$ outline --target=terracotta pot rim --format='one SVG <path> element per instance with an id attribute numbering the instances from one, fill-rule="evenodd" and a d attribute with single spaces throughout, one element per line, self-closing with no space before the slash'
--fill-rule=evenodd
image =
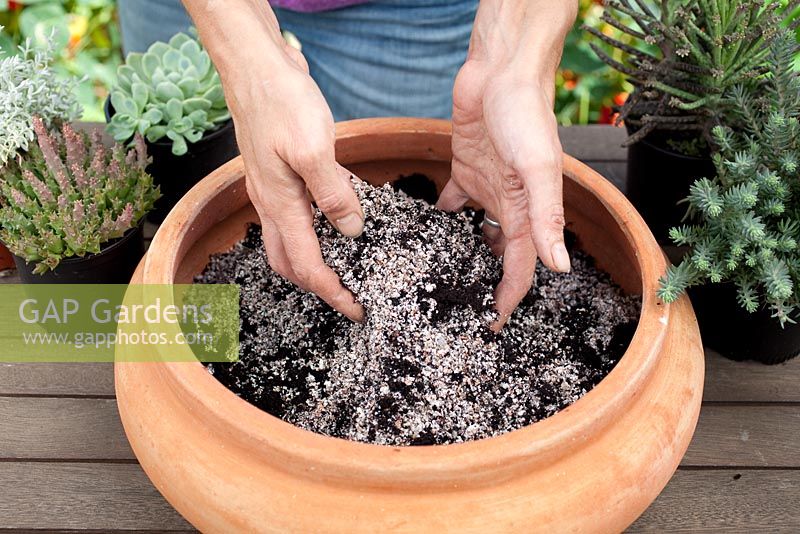
<path id="1" fill-rule="evenodd" d="M 666 267 L 666 262 L 655 240 L 642 219 L 613 185 L 572 157 L 564 155 L 564 176 L 594 193 L 616 221 L 637 254 L 643 291 L 642 310 L 636 331 L 627 351 L 613 371 L 593 389 L 572 405 L 546 419 L 500 436 L 456 444 L 413 447 L 384 446 L 354 442 L 313 433 L 283 421 L 241 399 L 210 375 L 200 363 L 159 363 L 161 374 L 183 403 L 195 410 L 201 406 L 205 416 L 235 437 L 240 445 L 259 453 L 299 459 L 311 467 L 303 474 L 316 477 L 325 476 L 343 481 L 389 476 L 411 488 L 419 482 L 430 488 L 432 470 L 443 484 L 476 483 L 475 472 L 487 477 L 519 474 L 520 464 L 533 466 L 562 457 L 600 431 L 620 414 L 647 382 L 655 365 L 669 322 L 670 306 L 657 302 L 654 286 Z M 198 211 L 215 194 L 237 183 L 244 172 L 240 156 L 197 184 L 169 214 L 153 240 L 143 268 L 143 283 L 171 283 L 178 262 L 176 246 L 188 230 L 189 214 Z M 432 119 L 383 118 L 354 120 L 337 124 L 337 139 L 358 137 L 391 125 L 392 136 L 418 133 L 436 137 L 450 136 L 450 122 Z M 417 159 L 435 159 L 435 155 L 419 152 Z M 613 203 L 629 208 L 619 212 L 612 207 Z M 643 330 L 657 333 L 645 340 Z M 232 174 L 231 167 L 242 171 Z"/>

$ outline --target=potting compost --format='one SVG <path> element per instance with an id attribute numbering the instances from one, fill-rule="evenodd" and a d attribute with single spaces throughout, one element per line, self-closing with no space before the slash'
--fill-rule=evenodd
<path id="1" fill-rule="evenodd" d="M 492 293 L 502 275 L 501 264 L 482 240 L 469 213 L 445 213 L 388 185 L 379 188 L 353 181 L 365 213 L 365 232 L 356 240 L 341 236 L 317 209 L 314 222 L 324 258 L 365 308 L 367 318 L 360 324 L 349 321 L 314 295 L 297 288 L 270 269 L 261 243 L 260 227 L 251 226 L 245 239 L 229 251 L 214 256 L 196 283 L 235 283 L 241 286 L 240 361 L 208 364 L 208 371 L 243 399 L 284 420 L 311 431 L 356 441 L 392 445 L 446 444 L 499 435 L 550 416 L 580 398 L 612 370 L 632 339 L 640 308 L 640 298 L 627 295 L 580 250 L 571 250 L 572 271 L 567 274 L 553 273 L 539 264 L 536 283 L 499 335 L 488 329 L 495 315 Z"/>

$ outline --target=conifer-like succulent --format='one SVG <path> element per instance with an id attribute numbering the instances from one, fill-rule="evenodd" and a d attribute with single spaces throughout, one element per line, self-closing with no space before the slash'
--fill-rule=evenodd
<path id="1" fill-rule="evenodd" d="M 705 178 L 694 182 L 688 197 L 688 216 L 693 224 L 671 229 L 670 235 L 676 244 L 690 248 L 680 265 L 670 267 L 662 281 L 659 296 L 666 302 L 674 301 L 688 287 L 708 282 L 732 282 L 737 286 L 739 303 L 751 313 L 767 305 L 781 324 L 794 320 L 800 301 L 800 157 L 800 79 L 794 68 L 794 58 L 800 50 L 793 34 L 785 31 L 772 45 L 769 58 L 770 70 L 764 78 L 733 89 L 725 96 L 726 103 L 743 129 L 739 130 L 718 126 L 712 131 L 720 151 L 713 156 L 718 176 L 712 179 Z"/>
<path id="2" fill-rule="evenodd" d="M 3 179 L 0 185 L 0 240 L 15 254 L 36 265 L 33 272 L 42 273 L 55 268 L 62 259 L 100 252 L 103 244 L 120 236 L 137 225 L 159 196 L 158 188 L 153 185 L 153 180 L 144 170 L 148 162 L 144 140 L 138 133 L 134 140 L 134 148 L 127 150 L 118 144 L 111 148 L 104 147 L 97 132 L 90 138 L 85 133 L 77 132 L 65 123 L 60 131 L 48 131 L 41 118 L 35 117 L 33 123 L 37 144 L 31 146 L 26 154 L 15 158 L 2 168 Z"/>
<path id="3" fill-rule="evenodd" d="M 108 126 L 109 133 L 119 142 L 128 142 L 136 132 L 142 135 L 151 143 L 166 137 L 172 140 L 172 153 L 179 156 L 187 152 L 189 143 L 194 143 L 201 139 L 205 132 L 213 130 L 230 118 L 219 76 L 208 54 L 197 40 L 183 33 L 173 36 L 168 43 L 156 42 L 144 53 L 130 53 L 118 70 L 118 81 L 111 93 L 111 103 L 115 111 Z"/>
<path id="4" fill-rule="evenodd" d="M 620 110 L 618 121 L 624 121 L 637 130 L 628 140 L 627 144 L 637 142 L 655 130 L 694 131 L 712 141 L 711 129 L 722 122 L 731 125 L 726 113 L 727 100 L 724 95 L 733 87 L 765 73 L 768 48 L 783 26 L 792 26 L 793 13 L 800 3 L 793 0 L 785 6 L 778 2 L 764 0 L 608 0 L 602 20 L 625 34 L 631 42 L 627 43 L 606 35 L 594 28 L 586 28 L 595 36 L 618 50 L 613 57 L 594 44 L 591 45 L 599 57 L 613 68 L 627 75 L 635 90 Z"/>
<path id="5" fill-rule="evenodd" d="M 0 167 L 19 152 L 27 150 L 30 142 L 34 139 L 33 116 L 38 116 L 48 125 L 63 121 L 75 120 L 81 113 L 81 109 L 76 100 L 75 91 L 77 80 L 59 80 L 50 65 L 53 58 L 52 40 L 48 41 L 47 46 L 42 48 L 33 48 L 29 39 L 21 46 L 17 55 L 7 56 L 0 59 Z"/>

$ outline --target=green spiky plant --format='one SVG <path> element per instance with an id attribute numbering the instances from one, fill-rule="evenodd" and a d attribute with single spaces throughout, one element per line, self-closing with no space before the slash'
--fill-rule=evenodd
<path id="1" fill-rule="evenodd" d="M 0 185 L 0 240 L 15 254 L 35 265 L 34 273 L 40 274 L 57 267 L 62 259 L 100 252 L 103 245 L 137 226 L 159 196 L 159 191 L 145 170 L 148 160 L 143 138 L 137 134 L 134 141 L 135 148 L 128 151 L 119 143 L 110 149 L 104 147 L 97 132 L 90 138 L 84 133 L 74 131 L 66 122 L 60 131 L 49 132 L 40 118 L 34 116 L 33 123 L 37 144 L 31 146 L 25 155 L 14 158 L 2 170 L 3 179 Z"/>
<path id="2" fill-rule="evenodd" d="M 219 75 L 212 63 L 208 54 L 197 40 L 180 32 L 167 43 L 156 42 L 144 53 L 130 53 L 118 70 L 118 81 L 111 93 L 111 102 L 115 112 L 106 128 L 114 139 L 120 142 L 128 142 L 137 131 L 151 143 L 167 138 L 172 141 L 172 153 L 180 157 L 188 152 L 188 143 L 194 143 L 201 139 L 205 133 L 216 129 L 230 118 Z"/>
<path id="3" fill-rule="evenodd" d="M 620 110 L 618 121 L 623 121 L 635 131 L 627 141 L 628 145 L 641 140 L 655 131 L 692 132 L 713 145 L 712 127 L 722 123 L 732 126 L 725 112 L 728 101 L 724 96 L 730 88 L 758 77 L 765 72 L 768 47 L 783 26 L 793 26 L 793 14 L 800 3 L 794 0 L 785 5 L 767 0 L 608 0 L 602 20 L 633 38 L 635 42 L 630 46 L 593 28 L 587 28 L 594 36 L 619 50 L 618 59 L 611 56 L 593 43 L 596 54 L 610 66 L 627 75 L 635 90 Z"/>
<path id="4" fill-rule="evenodd" d="M 766 306 L 781 324 L 792 322 L 800 304 L 800 182 L 800 79 L 794 68 L 794 59 L 800 48 L 792 34 L 785 32 L 771 46 L 769 58 L 770 70 L 764 78 L 733 89 L 725 96 L 725 102 L 744 129 L 739 130 L 718 126 L 712 131 L 719 150 L 713 157 L 718 175 L 712 179 L 705 178 L 695 182 L 687 199 L 689 206 L 687 215 L 694 223 L 671 229 L 671 237 L 677 245 L 690 247 L 680 265 L 670 267 L 662 280 L 659 295 L 666 302 L 675 301 L 688 287 L 705 283 L 733 282 L 736 286 L 738 301 L 750 313 Z"/>

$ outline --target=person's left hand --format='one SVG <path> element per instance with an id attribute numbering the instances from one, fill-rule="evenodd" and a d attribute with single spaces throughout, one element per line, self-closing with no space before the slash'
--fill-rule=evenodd
<path id="1" fill-rule="evenodd" d="M 539 85 L 515 76 L 512 70 L 495 70 L 489 61 L 471 58 L 465 63 L 457 77 L 454 90 L 452 175 L 437 204 L 439 208 L 450 211 L 459 210 L 470 198 L 486 209 L 486 216 L 500 223 L 500 229 L 483 224 L 484 234 L 494 253 L 503 258 L 503 277 L 495 292 L 496 308 L 501 317 L 492 327 L 496 332 L 500 330 L 533 283 L 537 255 L 550 269 L 568 273 L 571 264 L 563 238 L 564 216 L 562 201 L 562 153 L 553 108 L 554 84 Z"/>

